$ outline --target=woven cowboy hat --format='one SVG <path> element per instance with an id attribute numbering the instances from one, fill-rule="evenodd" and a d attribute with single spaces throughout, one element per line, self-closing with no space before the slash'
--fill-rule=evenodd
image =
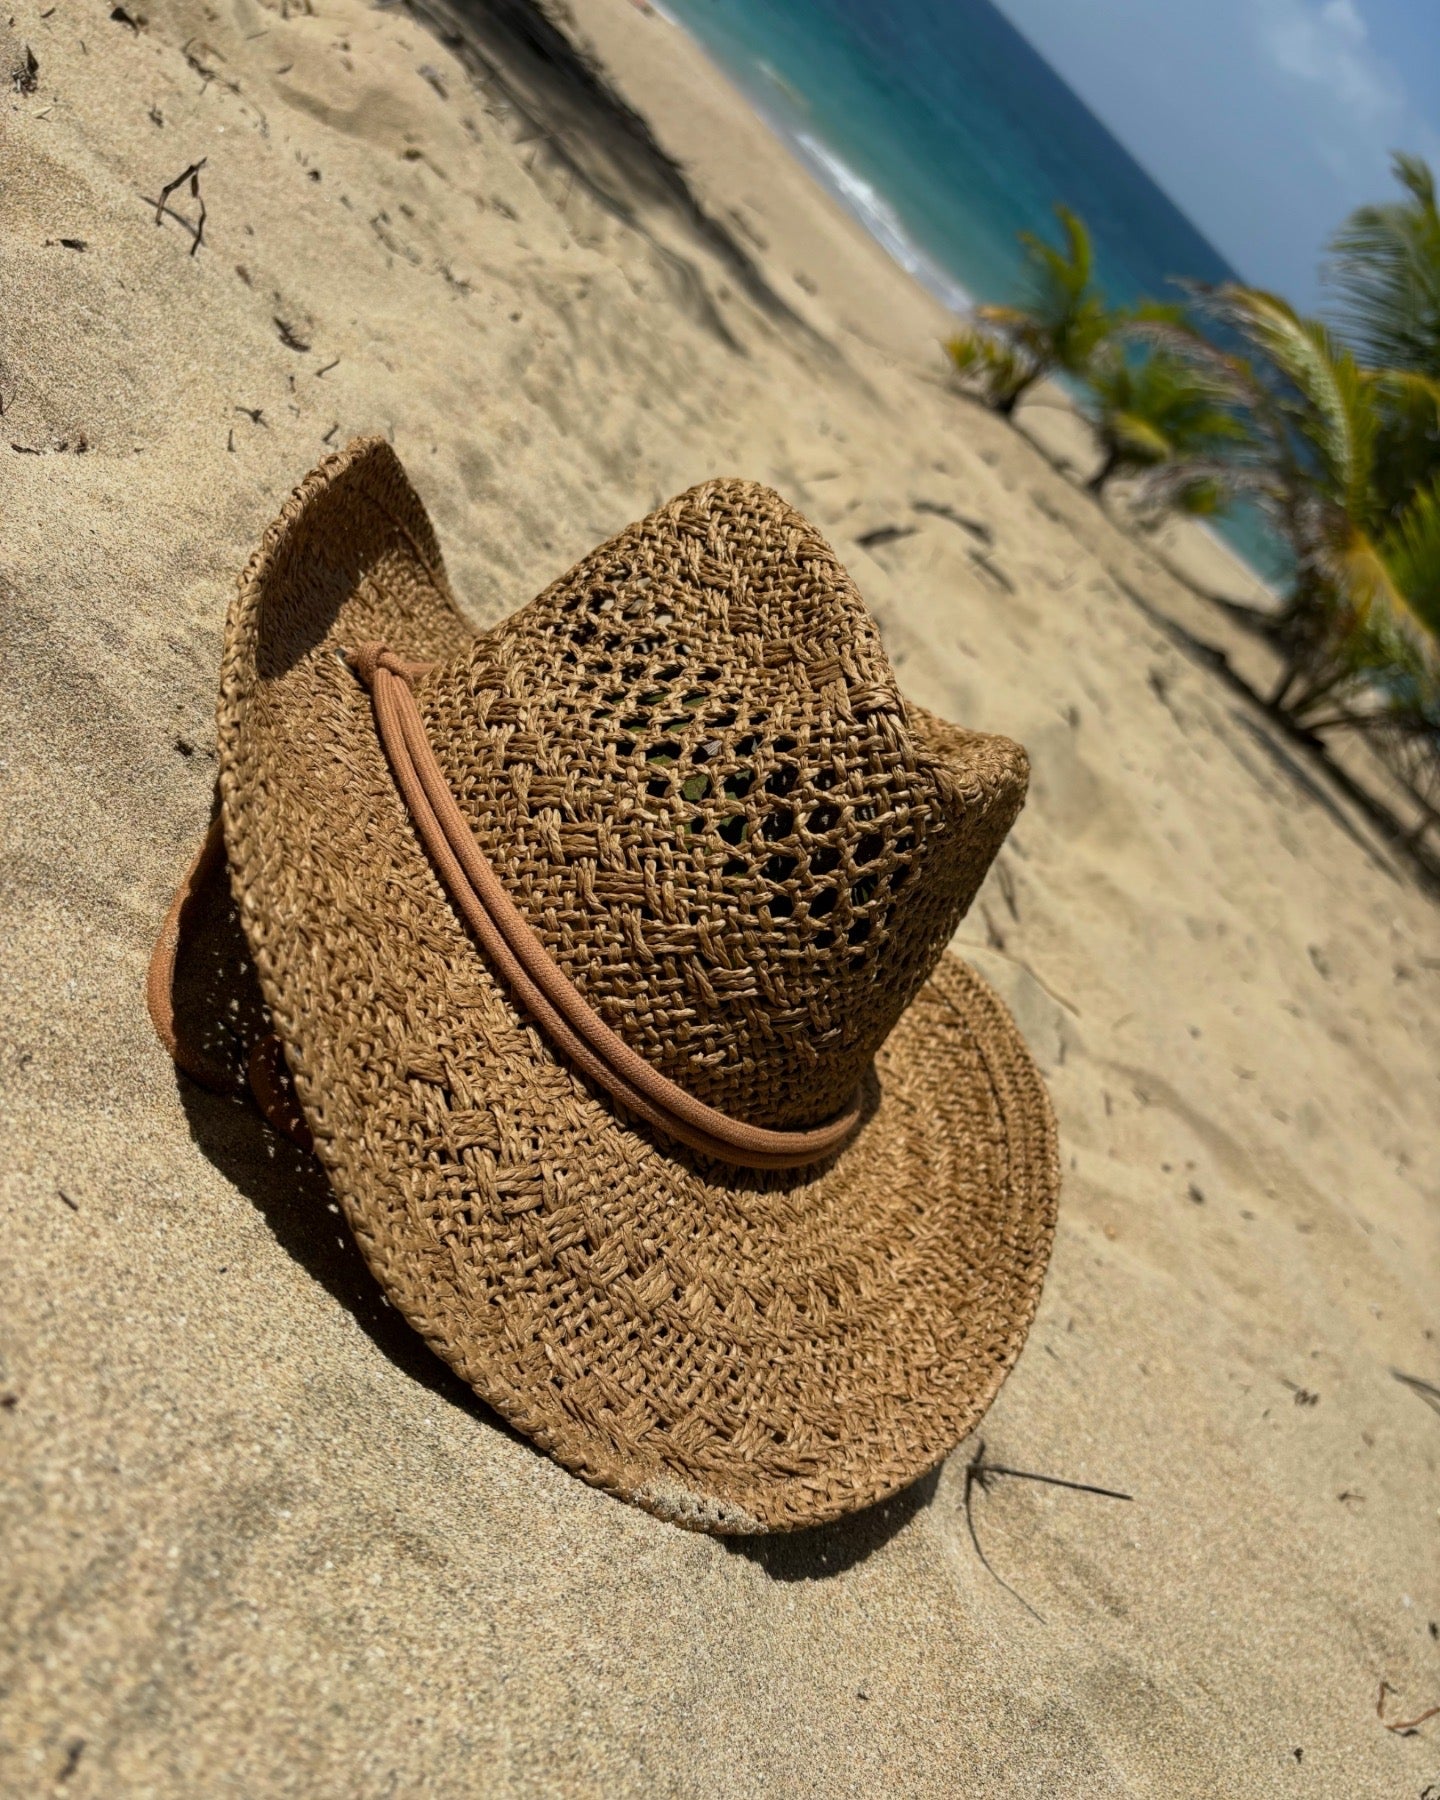
<path id="1" fill-rule="evenodd" d="M 697 486 L 613 538 L 500 626 L 476 633 L 455 607 L 426 512 L 386 443 L 363 439 L 321 465 L 293 494 L 245 571 L 227 625 L 219 708 L 220 842 L 276 1042 L 251 1058 L 253 1086 L 271 1114 L 312 1142 L 356 1240 L 392 1304 L 487 1403 L 576 1475 L 679 1525 L 736 1534 L 814 1526 L 889 1495 L 932 1468 L 977 1424 L 1018 1354 L 1037 1303 L 1051 1242 L 1059 1174 L 1053 1115 L 1041 1080 L 1005 1007 L 946 946 L 1024 800 L 1028 763 L 1016 744 L 946 724 L 903 700 L 857 590 L 817 532 L 766 487 L 728 479 Z M 156 955 L 163 989 L 179 912 Z"/>

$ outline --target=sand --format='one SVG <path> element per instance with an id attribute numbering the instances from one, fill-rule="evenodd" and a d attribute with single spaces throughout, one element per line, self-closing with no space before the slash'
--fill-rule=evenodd
<path id="1" fill-rule="evenodd" d="M 1395 1719 L 1440 1701 L 1440 1419 L 1392 1369 L 1435 1381 L 1440 944 L 1434 902 L 1322 772 L 1188 647 L 1229 630 L 1017 431 L 944 390 L 934 306 L 813 187 L 669 23 L 622 0 L 586 0 L 573 21 L 660 143 L 690 166 L 689 191 L 554 68 L 485 26 L 501 74 L 478 88 L 454 52 L 413 17 L 347 0 L 142 0 L 114 18 L 108 0 L 19 1 L 3 41 L 3 210 L 0 915 L 0 1594 L 0 1790 L 18 1795 L 941 1794 L 1417 1796 L 1440 1777 L 1440 1719 L 1400 1737 L 1375 1716 L 1382 1681 Z M 608 533 L 690 482 L 724 471 L 772 481 L 832 538 L 881 621 L 902 683 L 924 705 L 1026 742 L 1036 768 L 1030 804 L 960 939 L 1009 1000 L 1053 1086 L 1067 1174 L 1053 1268 L 1029 1347 L 982 1428 L 989 1460 L 1132 1493 L 1129 1504 L 1004 1477 L 970 1494 L 988 1571 L 966 1529 L 967 1446 L 889 1508 L 805 1539 L 725 1543 L 685 1534 L 589 1490 L 495 1423 L 380 1303 L 316 1176 L 275 1148 L 248 1111 L 182 1087 L 151 1035 L 139 994 L 152 933 L 208 814 L 218 642 L 233 578 L 291 484 L 334 442 L 387 431 L 433 510 L 457 588 L 478 621 L 500 617 Z M 163 184 L 203 157 L 204 242 L 153 205 Z"/>

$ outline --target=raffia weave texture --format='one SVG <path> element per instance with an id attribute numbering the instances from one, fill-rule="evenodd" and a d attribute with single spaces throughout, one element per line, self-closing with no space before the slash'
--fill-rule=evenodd
<path id="1" fill-rule="evenodd" d="M 769 490 L 736 480 L 706 483 L 629 528 L 495 630 L 476 635 L 453 607 L 430 524 L 389 448 L 372 440 L 333 457 L 298 489 L 245 572 L 228 628 L 220 707 L 221 787 L 228 860 L 246 934 L 310 1131 L 357 1240 L 392 1300 L 435 1350 L 518 1428 L 585 1479 L 685 1525 L 730 1532 L 815 1525 L 891 1493 L 935 1464 L 979 1419 L 1023 1343 L 1048 1258 L 1059 1174 L 1053 1120 L 1041 1081 L 1004 1007 L 945 947 L 1023 800 L 1027 765 L 1018 746 L 946 725 L 904 704 L 860 597 L 819 535 Z M 340 653 L 373 639 L 435 670 L 412 683 L 426 731 L 469 826 L 533 930 L 605 1022 L 668 1077 L 708 1104 L 758 1126 L 810 1127 L 862 1092 L 864 1123 L 838 1156 L 802 1171 L 745 1172 L 700 1158 L 627 1119 L 558 1059 L 479 956 L 417 838 L 378 743 L 368 697 Z"/>

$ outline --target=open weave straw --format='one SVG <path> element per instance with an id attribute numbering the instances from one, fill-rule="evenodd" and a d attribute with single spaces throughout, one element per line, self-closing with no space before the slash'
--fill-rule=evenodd
<path id="1" fill-rule="evenodd" d="M 330 459 L 296 491 L 244 574 L 227 633 L 219 717 L 223 819 L 231 877 L 258 974 L 315 1146 L 364 1254 L 402 1313 L 485 1399 L 575 1473 L 680 1524 L 731 1532 L 816 1524 L 891 1493 L 932 1466 L 977 1422 L 1022 1345 L 1048 1258 L 1059 1174 L 1053 1120 L 1040 1078 L 1003 1006 L 945 947 L 1023 800 L 1027 764 L 1016 745 L 944 724 L 903 701 L 855 588 L 815 531 L 768 489 L 735 480 L 707 482 L 630 527 L 494 630 L 475 635 L 453 607 L 429 522 L 388 446 L 371 440 Z M 409 690 L 449 792 L 511 901 L 586 1003 L 651 1068 L 729 1118 L 784 1132 L 820 1125 L 861 1095 L 861 1125 L 840 1151 L 798 1170 L 743 1170 L 696 1153 L 627 1113 L 565 1060 L 481 954 L 416 831 L 346 654 L 375 641 L 417 664 Z"/>
<path id="2" fill-rule="evenodd" d="M 653 1066 L 600 1018 L 555 960 L 503 885 L 446 783 L 408 684 L 427 667 L 405 664 L 381 644 L 363 645 L 350 662 L 372 691 L 377 730 L 407 810 L 430 859 L 492 971 L 566 1062 L 633 1115 L 672 1140 L 739 1168 L 789 1168 L 809 1165 L 840 1149 L 853 1130 L 860 1112 L 857 1099 L 834 1119 L 807 1129 L 775 1130 L 738 1120 L 700 1101 Z"/>

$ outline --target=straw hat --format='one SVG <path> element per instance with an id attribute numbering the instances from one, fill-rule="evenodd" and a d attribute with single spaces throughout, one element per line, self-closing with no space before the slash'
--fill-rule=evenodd
<path id="1" fill-rule="evenodd" d="M 734 1534 L 810 1527 L 887 1496 L 934 1466 L 978 1422 L 1018 1354 L 1041 1292 L 1060 1180 L 1054 1122 L 1042 1081 L 1002 1003 L 946 946 L 1024 800 L 1028 763 L 1016 744 L 953 727 L 904 702 L 856 589 L 816 531 L 766 487 L 728 479 L 697 486 L 614 538 L 498 627 L 477 634 L 455 608 L 429 519 L 387 444 L 364 439 L 324 463 L 297 488 L 245 571 L 227 626 L 219 715 L 223 834 L 233 891 L 304 1124 L 359 1245 L 394 1306 L 492 1407 L 576 1475 L 679 1525 Z"/>

